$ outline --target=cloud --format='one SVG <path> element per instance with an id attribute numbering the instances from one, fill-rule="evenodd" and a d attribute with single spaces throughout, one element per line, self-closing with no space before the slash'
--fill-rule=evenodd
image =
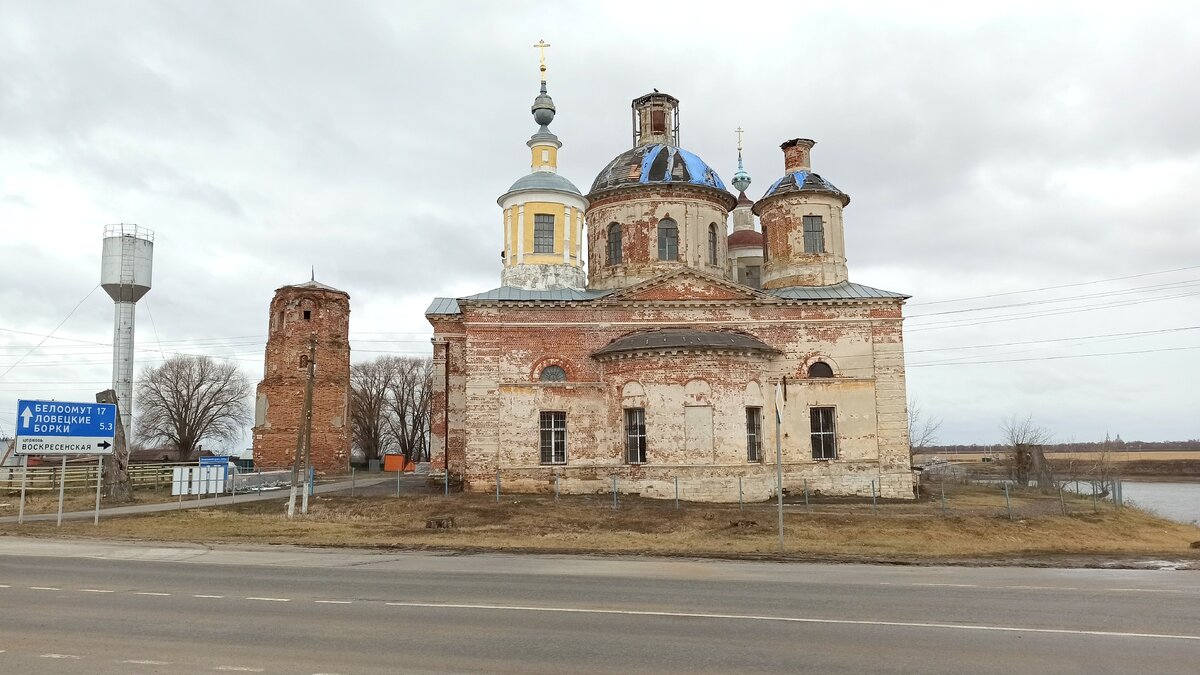
<path id="1" fill-rule="evenodd" d="M 501 221 L 495 198 L 528 169 L 529 106 L 537 88 L 535 41 L 546 38 L 562 173 L 582 187 L 630 142 L 629 100 L 655 87 L 681 98 L 681 141 L 729 179 L 736 163 L 733 128 L 744 127 L 752 197 L 783 173 L 779 142 L 797 136 L 815 137 L 814 169 L 852 195 L 845 232 L 853 280 L 910 293 L 909 363 L 959 357 L 958 365 L 912 367 L 908 384 L 928 412 L 946 418 L 942 441 L 994 442 L 998 420 L 1012 413 L 1045 416 L 1060 436 L 1089 440 L 1110 431 L 1130 440 L 1192 437 L 1196 395 L 1179 375 L 1200 365 L 1195 350 L 1059 360 L 1081 353 L 1167 349 L 1195 344 L 1188 333 L 1138 337 L 1119 343 L 1084 341 L 962 351 L 930 350 L 1188 325 L 1200 312 L 1196 296 L 988 324 L 1009 309 L 965 313 L 965 326 L 936 328 L 924 312 L 1001 304 L 988 298 L 932 307 L 920 303 L 1105 279 L 1192 266 L 1199 248 L 1200 94 L 1190 79 L 1200 65 L 1200 29 L 1185 4 L 1122 8 L 1061 4 L 970 6 L 864 4 L 806 8 L 689 3 L 685 9 L 624 4 L 468 3 L 414 7 L 395 3 L 147 2 L 100 6 L 33 1 L 8 4 L 0 35 L 0 181 L 0 328 L 44 335 L 98 282 L 101 227 L 110 222 L 136 222 L 156 231 L 155 285 L 139 315 L 139 343 L 153 364 L 153 334 L 174 348 L 237 357 L 253 380 L 260 375 L 267 306 L 274 288 L 307 279 L 309 272 L 352 295 L 356 358 L 386 350 L 427 350 L 423 309 L 432 297 L 486 290 L 499 284 Z M 51 340 L 29 360 L 67 364 L 18 368 L 0 381 L 0 426 L 16 396 L 36 391 L 82 397 L 108 377 L 104 347 Z M 98 290 L 60 330 L 66 336 L 98 342 L 110 340 L 111 305 Z M 1034 300 L 1200 278 L 1192 271 L 1016 296 Z M 0 330 L 0 372 L 40 338 Z M 1089 301 L 1076 298 L 1048 308 L 1071 310 Z M 983 364 L 977 361 L 1046 357 L 1035 361 Z M 1145 300 L 1154 290 L 1112 298 Z"/>

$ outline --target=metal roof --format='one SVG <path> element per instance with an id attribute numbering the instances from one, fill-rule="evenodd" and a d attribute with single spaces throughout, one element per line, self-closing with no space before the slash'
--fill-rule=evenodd
<path id="1" fill-rule="evenodd" d="M 349 295 L 344 291 L 314 280 L 313 280 L 299 284 L 294 284 L 283 287 L 286 288 L 296 288 L 321 290 L 339 293 Z"/>
<path id="2" fill-rule="evenodd" d="M 622 153 L 612 160 L 598 175 L 591 187 L 591 193 L 617 188 L 643 184 L 688 184 L 713 188 L 728 195 L 730 209 L 736 202 L 736 198 L 727 192 L 725 185 L 717 173 L 696 154 L 678 147 L 662 143 L 652 143 L 638 146 Z"/>
<path id="3" fill-rule="evenodd" d="M 512 287 L 502 286 L 502 287 L 462 298 L 466 300 L 499 301 L 568 301 L 593 300 L 612 293 L 612 290 L 589 290 L 567 289 L 545 290 L 530 290 Z"/>
<path id="4" fill-rule="evenodd" d="M 816 300 L 893 299 L 909 299 L 908 295 L 879 289 L 846 281 L 828 286 L 800 286 L 763 290 L 762 292 L 784 300 Z M 460 299 L 466 301 L 496 301 L 535 302 L 540 301 L 561 302 L 598 300 L 611 294 L 616 290 L 587 290 L 569 289 L 547 290 L 530 290 L 511 287 L 501 287 Z M 459 299 L 440 297 L 434 298 L 425 315 L 455 315 L 461 313 Z"/>
<path id="5" fill-rule="evenodd" d="M 598 299 L 612 293 L 612 290 L 588 290 L 568 289 L 546 290 L 530 290 L 511 287 L 502 287 L 465 297 L 460 300 L 470 301 L 585 301 Z M 424 314 L 428 315 L 452 315 L 461 313 L 459 299 L 441 297 L 435 298 Z"/>
<path id="6" fill-rule="evenodd" d="M 829 286 L 799 286 L 771 289 L 764 289 L 764 292 L 781 299 L 794 300 L 832 300 L 877 298 L 888 299 L 907 299 L 911 296 L 895 292 L 883 290 L 847 281 L 843 281 Z"/>
<path id="7" fill-rule="evenodd" d="M 773 183 L 759 200 L 759 204 L 769 198 L 781 194 L 805 192 L 819 192 L 836 195 L 844 205 L 849 203 L 850 197 L 827 180 L 817 174 L 807 170 L 801 170 L 787 174 Z"/>
<path id="8" fill-rule="evenodd" d="M 511 193 L 524 190 L 544 190 L 564 192 L 576 195 L 582 196 L 581 191 L 570 181 L 557 173 L 549 171 L 535 171 L 517 180 L 499 199 L 500 202 Z"/>
<path id="9" fill-rule="evenodd" d="M 436 297 L 426 311 L 425 315 L 456 315 L 461 313 L 457 300 L 452 298 Z"/>
<path id="10" fill-rule="evenodd" d="M 741 333 L 710 331 L 691 329 L 661 329 L 635 333 L 617 339 L 592 354 L 594 357 L 625 352 L 662 349 L 728 349 L 742 351 L 777 352 L 778 351 L 752 336 Z"/>

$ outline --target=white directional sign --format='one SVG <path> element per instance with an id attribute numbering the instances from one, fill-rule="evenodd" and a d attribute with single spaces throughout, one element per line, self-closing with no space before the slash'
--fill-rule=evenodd
<path id="1" fill-rule="evenodd" d="M 27 400 L 19 400 L 17 410 L 16 455 L 40 455 L 111 454 L 117 421 L 116 404 Z"/>

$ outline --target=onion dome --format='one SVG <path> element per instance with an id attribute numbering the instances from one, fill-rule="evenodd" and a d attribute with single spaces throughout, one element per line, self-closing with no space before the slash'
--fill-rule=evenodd
<path id="1" fill-rule="evenodd" d="M 675 146 L 662 143 L 640 145 L 618 155 L 598 175 L 591 188 L 592 193 L 641 184 L 678 184 L 703 186 L 727 192 L 725 185 L 715 170 L 694 153 Z"/>
<path id="2" fill-rule="evenodd" d="M 762 233 L 752 230 L 737 230 L 731 233 L 727 239 L 727 244 L 729 249 L 740 248 L 755 248 L 759 249 L 763 248 L 763 237 Z"/>
<path id="3" fill-rule="evenodd" d="M 807 170 L 800 170 L 788 174 L 774 182 L 760 199 L 760 201 L 782 194 L 807 192 L 817 192 L 835 195 L 841 199 L 843 206 L 849 203 L 850 197 L 827 180 L 817 174 Z"/>

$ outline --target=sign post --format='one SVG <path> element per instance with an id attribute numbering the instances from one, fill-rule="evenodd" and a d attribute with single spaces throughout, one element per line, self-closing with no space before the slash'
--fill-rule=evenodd
<path id="1" fill-rule="evenodd" d="M 98 455 L 97 497 L 94 523 L 98 524 L 103 456 L 111 454 L 117 421 L 116 404 L 30 400 L 19 400 L 17 408 L 17 432 L 15 452 L 23 457 L 23 483 L 19 521 L 23 520 L 25 477 L 28 471 L 28 455 L 57 455 L 62 456 L 57 524 L 61 526 L 65 489 L 67 455 Z"/>

